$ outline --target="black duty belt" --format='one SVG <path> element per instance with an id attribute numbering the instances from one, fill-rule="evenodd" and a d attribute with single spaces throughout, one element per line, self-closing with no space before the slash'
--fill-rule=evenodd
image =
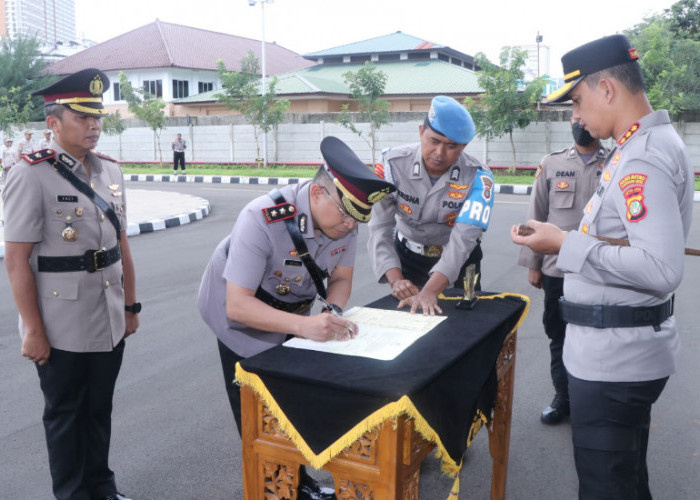
<path id="1" fill-rule="evenodd" d="M 298 314 L 302 314 L 309 310 L 314 302 L 314 298 L 299 302 L 290 303 L 279 300 L 259 286 L 255 294 L 255 297 L 274 308 L 286 312 Z"/>
<path id="2" fill-rule="evenodd" d="M 560 312 L 563 320 L 569 323 L 597 328 L 607 328 L 653 326 L 655 331 L 660 331 L 660 324 L 673 315 L 674 305 L 674 296 L 664 303 L 655 306 L 643 307 L 604 305 L 588 305 L 569 302 L 562 297 L 559 301 Z"/>
<path id="3" fill-rule="evenodd" d="M 65 272 L 86 271 L 90 273 L 101 270 L 121 260 L 120 245 L 118 244 L 108 250 L 87 250 L 83 255 L 77 256 L 38 256 L 38 268 L 39 272 Z"/>

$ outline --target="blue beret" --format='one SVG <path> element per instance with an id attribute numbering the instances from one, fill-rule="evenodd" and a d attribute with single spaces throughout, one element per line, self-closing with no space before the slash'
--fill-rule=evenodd
<path id="1" fill-rule="evenodd" d="M 475 135 L 475 127 L 472 119 L 466 108 L 453 98 L 445 96 L 436 96 L 432 101 L 428 116 L 430 127 L 437 132 L 459 144 L 466 144 L 472 140 Z"/>

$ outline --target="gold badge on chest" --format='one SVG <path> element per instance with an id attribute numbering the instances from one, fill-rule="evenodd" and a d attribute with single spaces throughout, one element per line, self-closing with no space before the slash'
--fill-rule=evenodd
<path id="1" fill-rule="evenodd" d="M 280 283 L 275 286 L 275 291 L 280 295 L 285 295 L 289 293 L 290 291 L 290 286 L 285 283 Z"/>
<path id="2" fill-rule="evenodd" d="M 62 231 L 61 235 L 64 241 L 69 242 L 75 242 L 78 238 L 78 231 L 70 224 L 66 224 L 66 227 Z"/>

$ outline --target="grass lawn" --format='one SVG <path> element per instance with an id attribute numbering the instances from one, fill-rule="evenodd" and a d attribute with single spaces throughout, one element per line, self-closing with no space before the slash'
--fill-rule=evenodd
<path id="1" fill-rule="evenodd" d="M 291 165 L 276 165 L 265 168 L 258 168 L 247 165 L 188 164 L 187 170 L 188 175 L 244 176 L 261 177 L 285 177 L 308 178 L 313 177 L 318 168 L 317 166 Z M 162 168 L 159 164 L 133 164 L 121 163 L 124 174 L 172 174 L 171 164 L 164 164 Z M 494 173 L 495 182 L 499 184 L 520 184 L 531 185 L 534 181 L 534 171 L 521 171 L 515 175 L 508 175 L 497 169 Z M 700 192 L 700 177 L 695 178 L 695 190 Z"/>

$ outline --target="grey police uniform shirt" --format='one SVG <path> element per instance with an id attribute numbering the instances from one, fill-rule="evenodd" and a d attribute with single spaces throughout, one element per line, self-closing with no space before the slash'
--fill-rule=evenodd
<path id="1" fill-rule="evenodd" d="M 252 201 L 241 211 L 230 235 L 223 239 L 216 248 L 205 270 L 199 290 L 198 304 L 201 316 L 222 343 L 242 357 L 250 357 L 280 344 L 286 340 L 287 334 L 262 331 L 228 319 L 226 313 L 226 282 L 252 290 L 257 290 L 259 286 L 280 301 L 294 303 L 314 298 L 316 294 L 316 288 L 291 239 L 284 221 L 279 221 L 268 224 L 261 210 L 276 205 L 267 194 Z M 309 193 L 311 180 L 302 184 L 286 186 L 280 190 L 286 200 L 296 206 L 297 222 L 311 256 L 321 269 L 326 269 L 330 275 L 337 266 L 354 266 L 357 238 L 357 227 L 341 238 L 334 240 L 323 234 L 315 236 L 310 208 Z M 281 296 L 275 288 L 279 285 L 289 287 L 289 292 Z"/>
<path id="2" fill-rule="evenodd" d="M 388 195 L 380 202 L 373 205 L 369 229 L 368 251 L 375 275 L 380 282 L 386 282 L 384 275 L 391 268 L 402 268 L 394 244 L 394 228 L 412 241 L 426 245 L 439 245 L 444 247 L 439 260 L 429 273 L 442 272 L 452 284 L 457 278 L 460 270 L 475 247 L 482 234 L 481 228 L 470 224 L 455 223 L 456 218 L 469 195 L 479 168 L 489 172 L 487 167 L 472 156 L 463 151 L 456 162 L 433 185 L 423 163 L 420 143 L 390 149 L 383 152 L 382 164 L 384 170 L 383 179 L 396 185 L 397 191 Z"/>
<path id="3" fill-rule="evenodd" d="M 37 150 L 35 141 L 32 139 L 29 140 L 23 139 L 19 141 L 17 148 L 18 154 L 20 156 L 31 153 Z"/>
<path id="4" fill-rule="evenodd" d="M 566 231 L 577 229 L 583 214 L 584 207 L 594 193 L 599 181 L 608 149 L 602 146 L 584 163 L 574 144 L 572 146 L 544 157 L 538 169 L 531 195 L 527 219 L 551 223 Z M 552 277 L 563 277 L 563 273 L 556 266 L 557 256 L 536 253 L 522 245 L 517 264 L 531 269 L 540 270 L 546 275 Z"/>
<path id="5" fill-rule="evenodd" d="M 656 111 L 645 116 L 621 138 L 606 160 L 599 188 L 584 210 L 584 215 L 578 230 L 568 233 L 560 250 L 557 266 L 565 272 L 564 295 L 567 301 L 583 304 L 606 304 L 630 306 L 653 306 L 667 301 L 682 280 L 684 265 L 684 246 L 691 225 L 694 183 L 694 174 L 685 146 L 673 128 L 666 111 Z M 655 380 L 674 373 L 680 345 L 675 316 L 660 324 L 660 331 L 656 332 L 652 326 L 602 329 L 568 324 L 563 356 L 566 368 L 574 376 L 585 380 L 627 382 Z M 591 235 L 630 239 L 631 247 L 613 246 L 595 239 Z"/>
<path id="6" fill-rule="evenodd" d="M 175 139 L 172 143 L 172 150 L 177 152 L 181 152 L 185 150 L 186 148 L 186 143 L 185 139 Z"/>
<path id="7" fill-rule="evenodd" d="M 3 194 L 5 217 L 4 235 L 5 241 L 35 243 L 30 260 L 37 286 L 39 308 L 50 345 L 54 348 L 75 352 L 108 352 L 124 337 L 125 329 L 124 296 L 121 261 L 93 273 L 84 271 L 68 272 L 38 272 L 37 256 L 79 256 L 92 249 L 109 249 L 118 244 L 117 233 L 110 221 L 96 205 L 54 170 L 47 160 L 31 165 L 24 159 L 11 168 Z M 87 157 L 90 167 L 89 177 L 82 164 L 73 159 L 56 143 L 52 141 L 50 148 L 74 165 L 71 169 L 79 179 L 89 184 L 115 211 L 124 230 L 126 226 L 126 203 L 122 172 L 117 163 L 89 153 Z M 63 235 L 69 225 L 78 233 L 75 241 L 68 241 Z M 20 316 L 20 335 L 24 337 L 25 329 Z"/>

